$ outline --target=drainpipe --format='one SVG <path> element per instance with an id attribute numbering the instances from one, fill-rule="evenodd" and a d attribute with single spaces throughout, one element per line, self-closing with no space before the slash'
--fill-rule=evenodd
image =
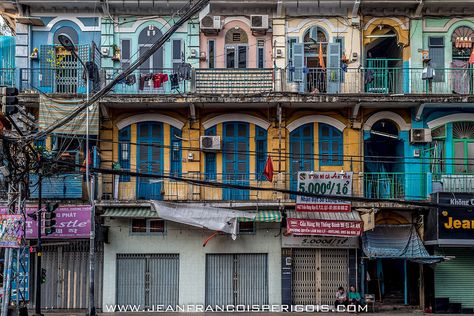
<path id="1" fill-rule="evenodd" d="M 278 172 L 281 173 L 281 161 L 282 143 L 281 145 L 282 137 L 281 123 L 282 121 L 282 113 L 281 104 L 278 104 L 277 107 L 278 128 L 279 149 L 279 157 Z"/>

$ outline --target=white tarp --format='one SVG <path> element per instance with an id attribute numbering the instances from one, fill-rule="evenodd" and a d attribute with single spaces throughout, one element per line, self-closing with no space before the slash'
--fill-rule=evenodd
<path id="1" fill-rule="evenodd" d="M 151 204 L 160 218 L 171 221 L 215 231 L 220 231 L 231 234 L 233 239 L 235 240 L 237 233 L 237 224 L 238 218 L 248 218 L 254 220 L 256 213 L 227 209 L 183 203 L 172 203 L 160 201 L 152 201 Z"/>

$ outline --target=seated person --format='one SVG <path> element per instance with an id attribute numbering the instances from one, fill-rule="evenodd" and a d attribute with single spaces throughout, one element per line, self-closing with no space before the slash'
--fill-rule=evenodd
<path id="1" fill-rule="evenodd" d="M 347 304 L 347 296 L 345 291 L 343 287 L 339 287 L 337 292 L 336 293 L 336 300 L 334 304 L 334 305 L 337 309 L 337 306 L 342 305 L 346 306 Z"/>
<path id="2" fill-rule="evenodd" d="M 348 295 L 348 304 L 353 305 L 355 305 L 356 309 L 356 313 L 357 312 L 359 307 L 362 303 L 362 299 L 360 293 L 356 291 L 356 290 L 355 286 L 351 285 L 350 288 Z"/>

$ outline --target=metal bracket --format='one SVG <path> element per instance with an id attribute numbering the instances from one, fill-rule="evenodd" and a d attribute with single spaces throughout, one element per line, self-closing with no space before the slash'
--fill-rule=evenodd
<path id="1" fill-rule="evenodd" d="M 425 103 L 421 103 L 421 104 L 417 106 L 417 110 L 415 118 L 416 121 L 420 121 L 421 119 L 422 114 L 426 104 Z"/>

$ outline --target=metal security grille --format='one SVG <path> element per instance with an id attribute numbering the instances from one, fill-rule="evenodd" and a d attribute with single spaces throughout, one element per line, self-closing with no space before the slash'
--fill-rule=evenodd
<path id="1" fill-rule="evenodd" d="M 122 305 L 139 305 L 141 309 L 150 308 L 157 305 L 172 306 L 178 305 L 179 283 L 179 254 L 117 254 L 117 304 Z"/>
<path id="2" fill-rule="evenodd" d="M 43 253 L 42 265 L 46 270 L 46 281 L 42 286 L 42 293 L 47 293 L 47 295 L 43 294 L 41 298 L 41 307 L 47 309 L 84 309 L 88 307 L 89 271 L 89 241 L 82 241 L 80 242 L 72 242 L 67 245 L 53 246 L 44 246 Z M 98 305 L 102 300 L 102 274 L 103 256 L 102 245 L 98 246 L 96 256 L 95 281 L 95 301 Z"/>
<path id="3" fill-rule="evenodd" d="M 206 258 L 206 305 L 213 306 L 220 305 L 263 305 L 268 304 L 268 281 L 267 254 L 208 254 Z"/>
<path id="4" fill-rule="evenodd" d="M 349 249 L 321 249 L 321 304 L 332 304 L 334 301 L 335 294 L 338 288 L 341 286 L 347 291 L 349 286 L 348 282 L 349 278 L 348 272 L 349 266 Z"/>
<path id="5" fill-rule="evenodd" d="M 348 287 L 349 250 L 345 249 L 293 249 L 293 257 L 292 295 L 293 303 L 306 305 L 315 304 L 332 304 L 335 298 L 335 294 L 339 286 Z"/>

